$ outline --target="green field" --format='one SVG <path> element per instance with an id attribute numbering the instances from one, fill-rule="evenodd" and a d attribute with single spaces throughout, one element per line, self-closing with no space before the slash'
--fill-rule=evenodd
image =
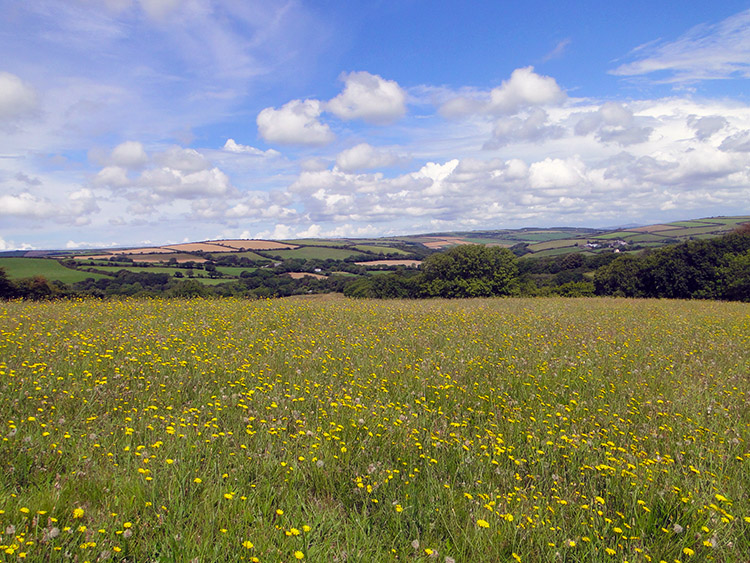
<path id="1" fill-rule="evenodd" d="M 639 232 L 625 231 L 616 231 L 618 232 L 608 233 L 591 237 L 593 241 L 593 239 L 602 239 L 606 240 L 619 239 L 628 239 L 639 235 Z"/>
<path id="2" fill-rule="evenodd" d="M 363 255 L 355 250 L 342 249 L 323 247 L 300 247 L 300 248 L 289 250 L 283 250 L 267 251 L 266 254 L 282 260 L 298 258 L 307 260 L 314 259 L 324 260 L 328 259 L 341 260 L 352 257 L 361 257 Z"/>
<path id="3" fill-rule="evenodd" d="M 51 259 L 37 258 L 0 258 L 0 268 L 4 269 L 9 278 L 13 280 L 38 276 L 42 276 L 51 281 L 58 280 L 67 283 L 74 283 L 90 278 L 98 279 L 106 277 L 105 275 L 79 271 L 65 267 L 55 260 Z"/>
<path id="4" fill-rule="evenodd" d="M 341 240 L 311 239 L 291 239 L 287 240 L 279 241 L 284 243 L 293 245 L 314 246 L 323 246 L 327 247 L 334 246 L 346 246 L 349 242 L 345 240 Z"/>
<path id="5" fill-rule="evenodd" d="M 238 258 L 245 257 L 251 260 L 256 261 L 269 261 L 269 259 L 262 256 L 254 252 L 250 251 L 243 251 L 241 252 L 234 252 L 225 254 L 223 253 L 212 253 L 212 255 L 216 255 L 217 257 L 221 257 L 222 255 L 226 255 L 237 256 Z"/>
<path id="6" fill-rule="evenodd" d="M 571 251 L 576 251 L 577 249 L 576 245 L 580 244 L 585 247 L 586 239 L 560 239 L 558 240 L 547 241 L 534 244 L 529 246 L 528 249 L 535 253 L 544 250 L 559 248 L 571 248 Z"/>
<path id="7" fill-rule="evenodd" d="M 447 561 L 474 562 L 745 561 L 750 550 L 750 379 L 750 303 L 616 299 L 500 299 L 440 301 L 357 301 L 328 299 L 7 302 L 0 305 L 0 552 L 6 561 L 297 561 Z"/>
<path id="8" fill-rule="evenodd" d="M 357 245 L 352 248 L 360 251 L 372 253 L 377 254 L 390 254 L 407 255 L 410 253 L 398 248 L 388 246 L 378 245 Z"/>

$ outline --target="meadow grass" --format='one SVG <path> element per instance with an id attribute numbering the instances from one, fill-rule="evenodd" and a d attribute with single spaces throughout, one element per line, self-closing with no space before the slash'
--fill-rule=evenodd
<path id="1" fill-rule="evenodd" d="M 67 283 L 73 283 L 82 281 L 89 278 L 98 279 L 106 278 L 107 276 L 101 274 L 81 271 L 65 267 L 55 260 L 43 258 L 0 258 L 0 268 L 3 268 L 10 279 L 15 280 L 23 278 L 30 278 L 36 276 L 42 276 L 49 280 L 57 280 Z"/>
<path id="2" fill-rule="evenodd" d="M 319 300 L 200 300 L 12 302 L 0 305 L 0 559 L 36 561 L 396 561 L 668 561 L 746 561 L 750 548 L 750 377 L 750 305 L 738 303 L 589 299 L 498 299 L 455 301 L 356 301 L 330 298 Z"/>

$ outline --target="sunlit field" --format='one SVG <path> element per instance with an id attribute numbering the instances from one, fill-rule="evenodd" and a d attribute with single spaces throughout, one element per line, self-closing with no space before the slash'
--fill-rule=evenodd
<path id="1" fill-rule="evenodd" d="M 748 561 L 750 544 L 750 304 L 602 299 L 571 300 L 517 299 L 404 302 L 299 299 L 266 301 L 230 300 L 0 303 L 0 560 L 63 561 L 390 561 L 618 561 Z"/>

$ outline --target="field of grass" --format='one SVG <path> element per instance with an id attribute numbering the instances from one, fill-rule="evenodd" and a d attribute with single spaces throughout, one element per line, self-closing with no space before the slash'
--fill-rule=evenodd
<path id="1" fill-rule="evenodd" d="M 608 233 L 591 237 L 591 239 L 602 239 L 606 240 L 617 239 L 626 239 L 639 235 L 639 233 L 630 231 L 616 231 L 618 232 Z"/>
<path id="2" fill-rule="evenodd" d="M 398 248 L 388 246 L 380 245 L 357 245 L 352 248 L 358 250 L 378 254 L 392 254 L 407 255 L 410 253 Z"/>
<path id="3" fill-rule="evenodd" d="M 537 243 L 529 246 L 528 249 L 535 253 L 544 250 L 560 248 L 567 248 L 571 249 L 571 252 L 577 249 L 576 245 L 580 244 L 581 246 L 585 246 L 586 242 L 586 239 L 557 239 L 559 240 L 554 240 Z"/>
<path id="4" fill-rule="evenodd" d="M 55 260 L 40 258 L 0 258 L 0 268 L 4 268 L 9 278 L 13 280 L 38 276 L 42 276 L 51 281 L 58 280 L 67 283 L 73 283 L 82 281 L 88 278 L 100 279 L 106 277 L 103 275 L 79 271 L 65 267 Z"/>
<path id="5" fill-rule="evenodd" d="M 739 303 L 617 300 L 508 299 L 502 300 L 379 302 L 324 299 L 259 301 L 232 300 L 0 303 L 0 531 L 0 551 L 5 560 L 224 561 L 580 561 L 744 561 L 750 550 L 750 379 L 750 305 Z"/>
<path id="6" fill-rule="evenodd" d="M 339 246 L 346 245 L 348 241 L 344 240 L 340 240 L 332 239 L 334 240 L 318 239 L 290 239 L 288 240 L 279 241 L 281 242 L 294 245 L 315 246 Z"/>
<path id="7" fill-rule="evenodd" d="M 359 252 L 354 250 L 331 248 L 320 246 L 314 247 L 311 246 L 307 247 L 302 247 L 291 250 L 269 251 L 266 254 L 281 260 L 299 258 L 308 260 L 314 259 L 327 260 L 325 259 L 343 260 L 350 257 L 357 257 L 364 256 Z"/>

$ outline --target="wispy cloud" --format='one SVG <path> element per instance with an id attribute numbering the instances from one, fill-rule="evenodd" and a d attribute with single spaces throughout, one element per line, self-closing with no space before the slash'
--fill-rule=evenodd
<path id="1" fill-rule="evenodd" d="M 561 58 L 565 53 L 568 47 L 571 43 L 571 38 L 565 38 L 557 43 L 555 47 L 548 53 L 542 58 L 542 62 L 547 62 L 547 61 Z"/>
<path id="2" fill-rule="evenodd" d="M 609 73 L 620 76 L 632 76 L 649 75 L 658 83 L 668 83 L 695 82 L 693 81 L 750 77 L 750 9 L 732 16 L 716 24 L 701 24 L 691 29 L 674 41 L 655 41 L 636 48 L 628 56 L 634 60 L 619 66 Z"/>

